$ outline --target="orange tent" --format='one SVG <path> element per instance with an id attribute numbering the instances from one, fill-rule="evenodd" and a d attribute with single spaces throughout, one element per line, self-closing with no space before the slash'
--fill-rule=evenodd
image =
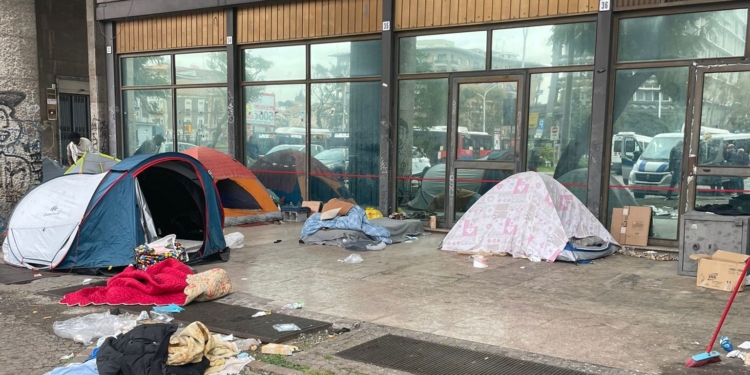
<path id="1" fill-rule="evenodd" d="M 253 173 L 231 157 L 219 151 L 205 147 L 195 147 L 182 152 L 195 158 L 203 164 L 213 177 L 219 193 L 226 218 L 256 215 L 279 211 L 266 189 Z"/>

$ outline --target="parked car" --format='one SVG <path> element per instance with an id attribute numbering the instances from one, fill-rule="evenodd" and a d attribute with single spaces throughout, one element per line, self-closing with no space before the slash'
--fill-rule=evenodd
<path id="1" fill-rule="evenodd" d="M 306 146 L 297 144 L 285 144 L 281 145 L 278 145 L 270 149 L 265 155 L 271 154 L 271 153 L 282 150 L 290 149 L 302 152 L 306 152 Z M 311 144 L 311 156 L 315 156 L 325 150 L 322 146 L 315 144 Z"/>
<path id="2" fill-rule="evenodd" d="M 198 147 L 197 145 L 189 143 L 183 142 L 178 142 L 178 147 L 177 152 L 182 152 L 191 148 Z M 173 142 L 169 141 L 165 141 L 162 145 L 160 150 L 162 151 L 160 152 L 169 152 L 173 151 Z"/>
<path id="3" fill-rule="evenodd" d="M 348 173 L 349 159 L 349 149 L 343 147 L 341 148 L 335 148 L 326 150 L 316 155 L 314 157 L 328 168 L 335 174 L 343 174 Z"/>

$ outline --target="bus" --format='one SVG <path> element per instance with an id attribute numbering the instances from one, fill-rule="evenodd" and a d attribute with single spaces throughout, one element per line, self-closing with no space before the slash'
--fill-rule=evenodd
<path id="1" fill-rule="evenodd" d="M 446 159 L 447 155 L 446 139 L 447 133 L 447 126 L 435 126 L 426 130 L 416 129 L 413 132 L 413 145 L 422 153 L 430 158 L 430 163 L 434 165 Z M 493 144 L 494 140 L 492 136 L 485 132 L 474 132 L 470 131 L 465 127 L 459 127 L 458 132 L 460 136 L 457 140 L 457 157 L 462 160 L 473 160 L 485 157 L 493 151 Z"/>
<path id="2" fill-rule="evenodd" d="M 269 150 L 276 146 L 288 144 L 295 145 L 302 145 L 306 144 L 306 129 L 301 127 L 280 127 L 271 132 L 260 132 L 253 136 L 254 143 L 257 144 L 257 151 L 248 153 L 248 156 L 254 159 L 266 154 Z M 311 129 L 311 144 L 315 144 L 319 145 L 324 149 L 329 148 L 328 144 L 332 134 L 330 130 L 324 129 Z"/>

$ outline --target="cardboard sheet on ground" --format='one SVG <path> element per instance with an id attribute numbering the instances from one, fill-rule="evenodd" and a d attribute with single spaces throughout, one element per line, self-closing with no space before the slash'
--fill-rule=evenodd
<path id="1" fill-rule="evenodd" d="M 619 245 L 609 232 L 571 192 L 550 176 L 534 172 L 525 172 L 508 177 L 490 190 L 463 215 L 443 241 L 440 249 L 448 251 L 469 252 L 507 253 L 517 257 L 529 257 L 536 256 L 552 263 L 564 249 L 570 238 L 575 237 L 579 238 L 597 236 L 615 245 Z"/>

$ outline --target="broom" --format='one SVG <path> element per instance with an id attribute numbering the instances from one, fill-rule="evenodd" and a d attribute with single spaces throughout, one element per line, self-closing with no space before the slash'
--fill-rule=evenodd
<path id="1" fill-rule="evenodd" d="M 733 292 L 724 310 L 720 320 L 704 353 L 697 354 L 688 359 L 685 364 L 687 368 L 699 367 L 711 363 L 721 362 L 720 354 L 712 349 L 731 306 L 740 287 L 744 284 L 746 275 L 750 266 L 750 259 L 746 259 L 745 265 L 738 281 L 734 287 Z"/>

